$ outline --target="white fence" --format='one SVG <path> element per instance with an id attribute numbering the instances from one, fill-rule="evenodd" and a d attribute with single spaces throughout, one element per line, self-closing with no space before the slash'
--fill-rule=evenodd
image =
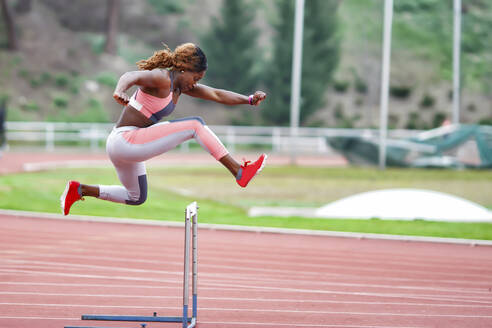
<path id="1" fill-rule="evenodd" d="M 232 154 L 235 152 L 237 146 L 242 145 L 269 147 L 273 153 L 288 153 L 294 151 L 298 153 L 330 153 L 331 149 L 326 141 L 326 137 L 347 136 L 354 136 L 369 139 L 378 139 L 379 131 L 375 129 L 343 129 L 321 128 L 299 128 L 296 138 L 292 137 L 290 128 L 286 127 L 234 126 L 210 126 Z M 89 147 L 94 151 L 102 149 L 107 136 L 115 124 L 97 123 L 73 123 L 51 122 L 6 122 L 7 141 L 12 144 L 35 144 L 44 146 L 47 151 L 54 151 L 58 147 L 66 144 Z M 387 132 L 389 138 L 399 139 L 416 136 L 419 131 L 405 130 L 391 130 Z M 188 151 L 189 143 L 185 143 L 180 147 L 184 151 Z"/>

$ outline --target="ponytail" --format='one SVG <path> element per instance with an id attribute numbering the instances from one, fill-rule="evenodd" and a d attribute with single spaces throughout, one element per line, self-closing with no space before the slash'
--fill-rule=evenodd
<path id="1" fill-rule="evenodd" d="M 157 51 L 149 58 L 145 60 L 141 60 L 136 63 L 139 69 L 144 70 L 151 70 L 155 68 L 169 68 L 174 67 L 175 55 L 173 51 L 164 43 L 165 49 Z"/>
<path id="2" fill-rule="evenodd" d="M 174 68 L 172 69 L 200 72 L 207 69 L 207 60 L 205 55 L 199 47 L 192 43 L 186 43 L 179 46 L 173 51 L 164 43 L 165 49 L 157 51 L 149 58 L 145 60 L 139 60 L 136 64 L 140 70 L 151 70 L 157 68 Z"/>

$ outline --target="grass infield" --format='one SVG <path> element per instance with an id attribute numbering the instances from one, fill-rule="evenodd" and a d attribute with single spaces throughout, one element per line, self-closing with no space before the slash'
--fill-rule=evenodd
<path id="1" fill-rule="evenodd" d="M 492 223 L 462 223 L 432 222 L 420 220 L 408 221 L 386 220 L 326 219 L 259 217 L 251 218 L 247 216 L 247 209 L 252 206 L 277 206 L 318 207 L 335 200 L 364 191 L 392 188 L 419 188 L 444 192 L 470 200 L 492 209 L 492 185 L 492 171 L 468 171 L 401 169 L 388 169 L 384 172 L 371 168 L 311 168 L 293 166 L 281 167 L 268 167 L 245 189 L 239 187 L 227 171 L 219 166 L 215 167 L 148 168 L 149 192 L 147 202 L 139 206 L 127 206 L 87 197 L 85 201 L 76 203 L 70 213 L 81 215 L 120 217 L 175 221 L 181 221 L 184 208 L 190 202 L 196 200 L 200 203 L 200 221 L 206 223 L 339 231 L 478 239 L 492 240 Z M 88 184 L 119 184 L 115 171 L 110 168 L 61 170 L 0 176 L 0 208 L 30 211 L 60 213 L 59 198 L 64 189 L 67 180 L 72 179 Z"/>

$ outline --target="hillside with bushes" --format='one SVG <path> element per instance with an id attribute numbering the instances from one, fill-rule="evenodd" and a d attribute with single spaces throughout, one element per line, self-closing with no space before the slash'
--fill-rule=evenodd
<path id="1" fill-rule="evenodd" d="M 41 0 L 31 2 L 30 10 L 18 12 L 15 5 L 24 1 L 7 2 L 11 8 L 19 41 L 19 51 L 6 50 L 5 26 L 0 23 L 0 100 L 8 101 L 8 120 L 33 120 L 95 122 L 111 122 L 117 119 L 122 108 L 112 100 L 111 95 L 119 77 L 124 71 L 136 69 L 135 61 L 149 56 L 165 42 L 171 47 L 186 41 L 201 43 L 210 35 L 214 19 L 221 21 L 222 0 L 153 1 L 121 1 L 119 10 L 118 51 L 115 56 L 104 53 L 106 2 L 98 0 L 71 1 Z M 452 1 L 430 0 L 400 0 L 395 3 L 393 35 L 389 123 L 392 127 L 422 129 L 432 128 L 451 116 L 452 96 L 451 86 L 452 72 Z M 343 0 L 337 8 L 336 34 L 339 41 L 339 60 L 328 85 L 319 92 L 321 107 L 303 120 L 305 126 L 344 127 L 377 127 L 379 119 L 380 75 L 381 65 L 382 1 Z M 492 123 L 492 41 L 492 3 L 484 0 L 463 0 L 462 93 L 461 121 L 465 123 Z M 260 76 L 269 70 L 278 36 L 274 27 L 282 17 L 273 1 L 243 0 L 255 8 L 253 23 L 258 35 L 254 71 L 258 79 L 258 87 L 269 92 L 277 76 Z M 215 104 L 182 97 L 178 109 L 172 118 L 190 115 L 203 115 L 209 124 L 244 123 L 243 117 L 251 115 L 248 124 L 268 124 L 258 113 L 228 108 Z M 270 94 L 262 108 L 267 112 L 274 95 Z M 315 62 L 307 62 L 314 72 L 319 66 Z M 290 90 L 290 81 L 283 79 L 284 89 Z M 218 87 L 226 87 L 208 80 L 206 82 Z M 161 7 L 164 2 L 178 7 Z M 215 66 L 208 70 L 221 70 Z"/>

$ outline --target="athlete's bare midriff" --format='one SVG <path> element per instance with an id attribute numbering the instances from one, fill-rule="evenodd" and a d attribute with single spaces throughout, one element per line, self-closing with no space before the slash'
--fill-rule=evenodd
<path id="1" fill-rule="evenodd" d="M 153 125 L 154 123 L 144 115 L 136 109 L 128 105 L 124 109 L 119 119 L 116 124 L 116 127 L 131 126 L 135 126 L 140 128 L 144 128 Z"/>

